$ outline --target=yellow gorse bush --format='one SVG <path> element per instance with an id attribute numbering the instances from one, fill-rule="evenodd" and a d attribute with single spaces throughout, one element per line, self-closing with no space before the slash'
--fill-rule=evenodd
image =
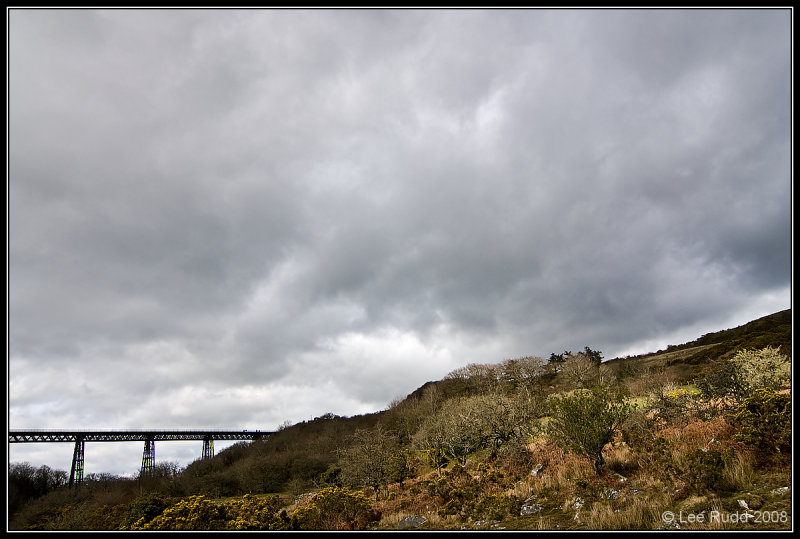
<path id="1" fill-rule="evenodd" d="M 256 497 L 248 495 L 223 502 L 217 502 L 200 495 L 182 499 L 148 522 L 143 517 L 130 526 L 130 530 L 273 530 L 285 528 L 285 521 L 276 513 L 283 505 L 278 496 Z"/>
<path id="2" fill-rule="evenodd" d="M 291 515 L 291 525 L 293 529 L 310 530 L 344 530 L 357 529 L 364 524 L 370 513 L 370 501 L 360 492 L 340 487 L 327 487 L 312 497 L 307 506 L 299 508 Z"/>
<path id="3" fill-rule="evenodd" d="M 179 501 L 149 522 L 138 528 L 144 530 L 213 530 L 224 529 L 226 520 L 224 508 L 204 496 L 200 495 L 190 497 Z M 132 528 L 137 529 L 136 524 Z"/>

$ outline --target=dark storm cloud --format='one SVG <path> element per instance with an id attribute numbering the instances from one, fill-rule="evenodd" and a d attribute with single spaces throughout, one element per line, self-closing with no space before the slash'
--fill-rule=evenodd
<path id="1" fill-rule="evenodd" d="M 788 307 L 791 263 L 791 59 L 789 10 L 212 10 L 11 10 L 9 46 L 9 385 L 12 424 L 44 427 L 71 421 L 110 426 L 152 423 L 275 424 L 321 414 L 370 412 L 463 364 L 593 346 L 609 356 L 737 323 Z M 60 388 L 64 372 L 86 384 Z"/>

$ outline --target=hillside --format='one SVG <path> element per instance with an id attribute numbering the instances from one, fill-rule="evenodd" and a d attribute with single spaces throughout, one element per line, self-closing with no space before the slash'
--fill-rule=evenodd
<path id="1" fill-rule="evenodd" d="M 9 472 L 9 529 L 401 529 L 667 529 L 791 529 L 791 469 L 790 384 L 786 375 L 791 356 L 791 310 L 787 310 L 646 355 L 611 359 L 600 364 L 581 352 L 553 362 L 529 356 L 487 365 L 470 365 L 424 385 L 383 411 L 348 418 L 329 414 L 281 429 L 268 439 L 234 445 L 208 460 L 194 462 L 181 471 L 167 465 L 159 466 L 157 475 L 133 480 L 110 477 L 94 478 L 77 490 L 60 486 L 53 470 L 32 470 L 13 463 Z M 694 515 L 692 522 L 664 522 L 662 512 Z M 712 515 L 740 515 L 744 511 L 746 522 L 712 519 Z"/>

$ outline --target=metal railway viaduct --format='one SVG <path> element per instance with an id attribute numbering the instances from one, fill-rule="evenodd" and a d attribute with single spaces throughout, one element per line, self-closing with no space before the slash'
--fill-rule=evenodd
<path id="1" fill-rule="evenodd" d="M 155 441 L 203 440 L 202 459 L 212 458 L 214 454 L 213 444 L 214 440 L 255 440 L 267 437 L 274 432 L 267 431 L 196 430 L 39 430 L 35 430 L 25 430 L 9 431 L 9 443 L 74 443 L 74 448 L 69 481 L 70 487 L 79 485 L 83 479 L 85 442 L 121 442 L 144 441 L 141 475 L 145 475 L 153 472 L 155 464 Z"/>

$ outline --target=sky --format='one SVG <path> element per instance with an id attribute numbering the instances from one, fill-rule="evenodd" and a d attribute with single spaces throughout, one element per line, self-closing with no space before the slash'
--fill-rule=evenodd
<path id="1" fill-rule="evenodd" d="M 94 429 L 187 428 L 271 430 L 328 413 L 346 416 L 373 412 L 462 366 L 592 347 L 608 358 L 655 351 L 789 308 L 792 303 L 792 13 L 789 9 L 735 10 L 405 10 L 9 9 L 8 23 L 7 328 L 9 428 Z M 141 464 L 142 444 L 89 443 L 85 473 L 134 474 Z M 9 460 L 70 470 L 70 444 L 9 444 Z M 201 455 L 201 442 L 160 442 L 155 460 L 187 464 Z"/>

